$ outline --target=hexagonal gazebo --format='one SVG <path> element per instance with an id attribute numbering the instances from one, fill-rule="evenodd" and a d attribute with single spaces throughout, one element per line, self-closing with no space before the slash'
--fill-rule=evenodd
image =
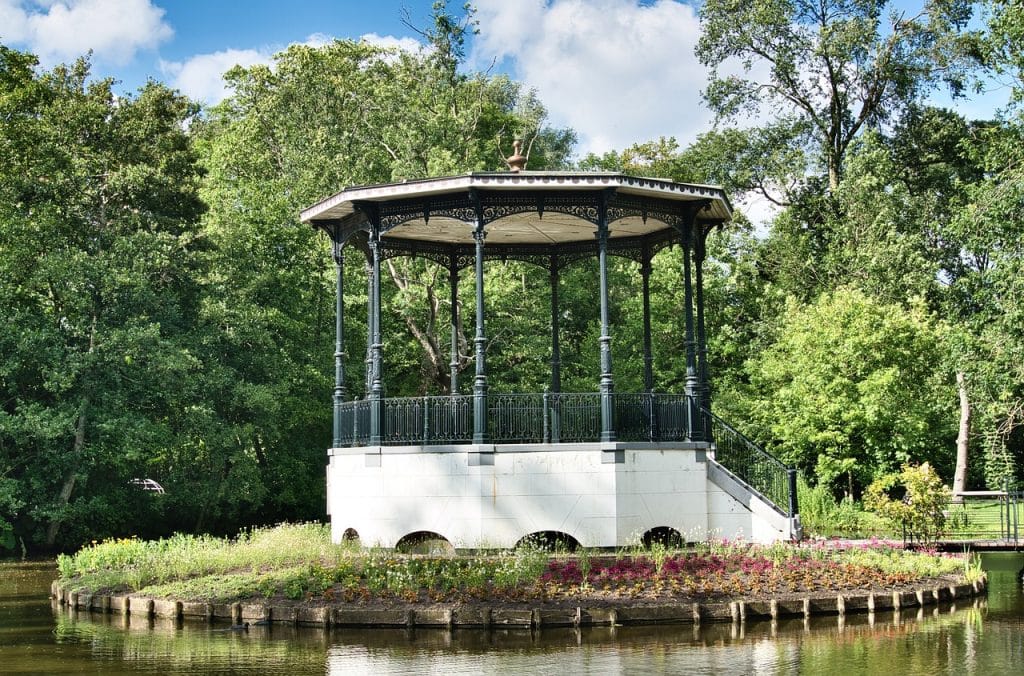
<path id="1" fill-rule="evenodd" d="M 793 473 L 710 413 L 702 283 L 705 238 L 711 229 L 731 219 L 731 206 L 721 188 L 609 173 L 537 172 L 512 170 L 348 188 L 303 211 L 301 219 L 331 236 L 337 275 L 337 334 L 333 440 L 327 472 L 329 512 L 335 540 L 357 536 L 365 543 L 393 547 L 412 537 L 442 537 L 458 548 L 511 547 L 527 537 L 553 537 L 590 547 L 622 546 L 657 537 L 704 539 L 715 534 L 770 542 L 799 535 Z M 381 329 L 381 261 L 389 257 L 415 255 L 447 267 L 454 309 L 460 269 L 475 270 L 475 372 L 471 394 L 459 394 L 455 312 L 452 321 L 451 395 L 420 397 L 388 397 Z M 547 392 L 494 392 L 489 386 L 486 359 L 486 262 L 493 259 L 526 261 L 547 268 L 551 281 L 551 381 Z M 559 334 L 559 273 L 567 264 L 594 258 L 601 275 L 594 301 L 600 304 L 600 373 L 594 373 L 596 392 L 564 393 L 561 388 Z M 680 244 L 685 296 L 684 316 L 686 381 L 683 392 L 657 393 L 653 379 L 648 278 L 654 253 L 672 244 Z M 637 261 L 643 279 L 644 392 L 616 392 L 610 344 L 607 258 L 613 254 Z M 368 259 L 368 325 L 365 394 L 351 399 L 345 387 L 343 271 L 345 245 L 358 240 Z"/>

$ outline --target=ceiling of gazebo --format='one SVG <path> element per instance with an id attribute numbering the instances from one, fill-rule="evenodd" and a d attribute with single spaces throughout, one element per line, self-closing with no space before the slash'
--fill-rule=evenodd
<path id="1" fill-rule="evenodd" d="M 371 212 L 380 219 L 384 239 L 460 246 L 472 244 L 472 225 L 480 213 L 484 219 L 488 247 L 504 245 L 562 245 L 578 242 L 593 242 L 599 203 L 607 206 L 610 238 L 642 238 L 671 228 L 688 208 L 700 207 L 695 216 L 697 222 L 718 223 L 730 220 L 733 211 L 724 192 L 720 187 L 677 183 L 663 179 L 638 178 L 617 173 L 579 172 L 504 172 L 483 173 L 346 189 L 301 212 L 302 221 L 328 230 L 341 224 L 348 233 L 367 229 Z"/>
<path id="2" fill-rule="evenodd" d="M 539 217 L 534 211 L 506 216 L 487 227 L 487 244 L 491 246 L 499 244 L 560 244 L 594 240 L 595 225 L 577 217 L 559 213 L 546 213 Z M 433 217 L 426 221 L 418 219 L 404 223 L 387 232 L 385 238 L 472 245 L 472 225 L 457 219 L 442 217 Z M 628 217 L 613 222 L 609 233 L 612 238 L 640 236 L 663 230 L 668 226 L 662 222 L 650 217 L 645 223 L 641 217 Z"/>

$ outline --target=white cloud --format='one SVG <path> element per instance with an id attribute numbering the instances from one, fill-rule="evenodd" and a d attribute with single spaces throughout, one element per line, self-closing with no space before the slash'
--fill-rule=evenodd
<path id="1" fill-rule="evenodd" d="M 375 46 L 387 49 L 396 49 L 414 54 L 422 51 L 423 45 L 415 39 L 409 37 L 397 38 L 393 36 L 381 36 L 375 33 L 369 33 L 361 36 L 359 41 L 368 43 Z"/>
<path id="2" fill-rule="evenodd" d="M 249 49 L 243 50 L 229 49 L 213 53 L 196 55 L 184 62 L 174 62 L 160 61 L 160 68 L 164 73 L 172 78 L 172 85 L 194 100 L 202 101 L 211 105 L 221 101 L 228 93 L 223 77 L 224 73 L 236 65 L 246 67 L 270 61 L 270 55 L 256 50 Z"/>
<path id="3" fill-rule="evenodd" d="M 72 60 L 92 50 L 96 61 L 121 66 L 131 61 L 139 50 L 152 49 L 173 36 L 173 29 L 163 20 L 164 10 L 153 5 L 151 0 L 74 0 L 29 2 L 25 0 L 0 0 L 0 39 L 9 44 L 23 45 L 38 56 L 43 64 L 48 66 Z"/>
<path id="4" fill-rule="evenodd" d="M 0 0 L 0 42 L 11 44 L 20 44 L 26 41 L 28 33 L 28 17 L 19 0 Z"/>
<path id="5" fill-rule="evenodd" d="M 659 0 L 649 5 L 638 5 L 636 0 L 476 0 L 481 31 L 474 41 L 473 61 L 481 67 L 508 59 L 517 78 L 534 89 L 548 108 L 554 123 L 572 127 L 579 135 L 581 152 L 600 153 L 664 136 L 675 136 L 685 148 L 698 134 L 710 128 L 712 117 L 703 104 L 700 96 L 708 75 L 693 53 L 700 33 L 699 21 L 692 7 L 673 0 Z"/>
<path id="6" fill-rule="evenodd" d="M 230 94 L 222 75 L 236 65 L 247 67 L 258 64 L 272 64 L 274 54 L 282 49 L 278 46 L 268 46 L 257 49 L 229 49 L 211 53 L 195 55 L 182 62 L 160 61 L 161 72 L 172 80 L 170 84 L 191 98 L 212 106 Z M 379 35 L 372 33 L 361 36 L 360 40 L 385 48 L 395 48 L 413 52 L 422 49 L 422 45 L 414 39 Z M 323 33 L 314 33 L 299 44 L 315 48 L 323 47 L 335 39 Z"/>

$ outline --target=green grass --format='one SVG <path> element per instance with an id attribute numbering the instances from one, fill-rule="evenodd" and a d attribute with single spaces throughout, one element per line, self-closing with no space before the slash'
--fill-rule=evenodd
<path id="1" fill-rule="evenodd" d="M 951 505 L 948 511 L 945 527 L 945 536 L 957 539 L 1000 539 L 1006 536 L 1005 532 L 1007 516 L 1013 517 L 1012 506 L 1008 516 L 1006 505 L 996 500 L 966 500 L 963 505 Z M 1020 535 L 1024 535 L 1024 504 L 1016 504 L 1016 518 Z"/>
<path id="2" fill-rule="evenodd" d="M 331 566 L 353 553 L 353 547 L 331 544 L 329 526 L 309 522 L 305 524 L 284 524 L 271 528 L 253 528 L 232 539 L 177 534 L 168 538 L 152 541 L 127 538 L 91 543 L 72 556 L 60 555 L 57 561 L 60 578 L 81 580 L 82 587 L 112 589 L 140 589 L 201 576 L 209 576 L 247 570 L 257 574 L 262 570 L 278 570 L 313 562 Z"/>

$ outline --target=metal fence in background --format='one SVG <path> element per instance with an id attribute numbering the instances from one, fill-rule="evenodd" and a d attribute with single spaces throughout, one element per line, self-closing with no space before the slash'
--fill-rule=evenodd
<path id="1" fill-rule="evenodd" d="M 1007 487 L 1001 491 L 968 491 L 955 495 L 951 501 L 943 510 L 943 519 L 935 539 L 949 545 L 959 542 L 976 546 L 983 544 L 1001 544 L 1020 546 L 1022 511 L 1024 507 L 1023 494 L 1019 487 Z M 904 541 L 910 543 L 916 541 L 916 535 L 905 527 L 903 531 Z"/>

